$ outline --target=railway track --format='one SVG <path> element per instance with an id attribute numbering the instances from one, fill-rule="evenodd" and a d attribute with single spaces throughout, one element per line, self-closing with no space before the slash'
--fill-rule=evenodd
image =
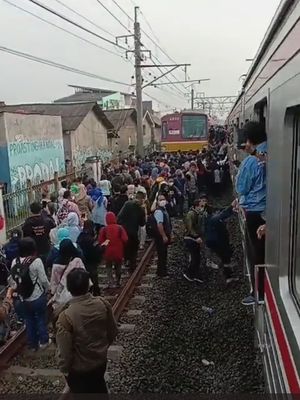
<path id="1" fill-rule="evenodd" d="M 33 376 L 42 376 L 44 371 L 47 377 L 52 376 L 52 372 L 56 371 L 56 376 L 59 371 L 54 369 L 55 366 L 54 349 L 48 350 L 52 353 L 45 351 L 38 352 L 43 359 L 41 363 L 42 368 L 40 368 L 38 359 L 34 360 L 34 356 L 26 351 L 26 332 L 25 327 L 22 327 L 7 341 L 5 345 L 0 348 L 0 375 L 4 377 L 7 370 L 12 369 L 14 374 L 20 382 L 25 382 Z M 129 276 L 125 278 L 121 289 L 117 290 L 110 290 L 105 292 L 104 297 L 108 299 L 111 303 L 116 320 L 118 321 L 128 305 L 134 294 L 136 289 L 140 283 L 154 254 L 155 247 L 152 241 L 144 251 L 139 253 L 137 269 Z M 100 280 L 106 275 L 100 273 Z M 27 363 L 29 367 L 25 366 Z M 47 372 L 48 367 L 49 371 Z"/>

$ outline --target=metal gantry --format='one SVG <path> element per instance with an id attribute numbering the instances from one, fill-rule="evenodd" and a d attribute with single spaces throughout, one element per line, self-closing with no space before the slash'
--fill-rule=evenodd
<path id="1" fill-rule="evenodd" d="M 226 114 L 230 111 L 236 100 L 237 96 L 221 96 L 207 97 L 202 93 L 197 93 L 194 99 L 194 109 L 200 109 L 206 112 L 210 115 L 217 114 L 222 116 L 222 115 Z"/>

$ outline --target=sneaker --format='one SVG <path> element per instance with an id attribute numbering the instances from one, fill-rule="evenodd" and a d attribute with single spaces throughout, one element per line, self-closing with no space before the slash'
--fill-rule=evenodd
<path id="1" fill-rule="evenodd" d="M 208 268 L 215 269 L 213 270 L 218 270 L 219 268 L 219 266 L 212 261 L 210 260 L 208 260 L 206 264 Z"/>
<path id="2" fill-rule="evenodd" d="M 199 283 L 204 283 L 203 279 L 202 279 L 198 277 L 197 277 L 192 280 Z"/>
<path id="3" fill-rule="evenodd" d="M 183 276 L 187 281 L 192 282 L 194 281 L 194 279 L 190 277 L 185 273 L 183 273 Z"/>
<path id="4" fill-rule="evenodd" d="M 239 281 L 239 277 L 232 276 L 232 277 L 227 278 L 226 280 L 226 284 L 228 284 Z"/>
<path id="5" fill-rule="evenodd" d="M 242 304 L 246 306 L 256 305 L 255 304 L 255 300 L 254 296 L 250 295 L 248 296 L 242 300 Z"/>
<path id="6" fill-rule="evenodd" d="M 40 349 L 43 350 L 47 348 L 52 342 L 50 338 L 47 343 L 41 344 L 39 346 Z"/>

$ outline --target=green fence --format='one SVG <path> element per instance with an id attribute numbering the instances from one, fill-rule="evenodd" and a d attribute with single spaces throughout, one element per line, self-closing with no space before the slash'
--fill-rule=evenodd
<path id="1" fill-rule="evenodd" d="M 75 170 L 68 174 L 60 176 L 55 172 L 53 179 L 47 181 L 43 181 L 38 184 L 34 184 L 28 179 L 26 187 L 11 193 L 3 194 L 3 207 L 6 224 L 6 233 L 8 233 L 14 229 L 21 227 L 26 218 L 30 216 L 30 211 L 29 206 L 33 201 L 41 202 L 43 193 L 57 193 L 60 187 L 60 182 L 65 181 L 71 182 L 78 175 Z"/>

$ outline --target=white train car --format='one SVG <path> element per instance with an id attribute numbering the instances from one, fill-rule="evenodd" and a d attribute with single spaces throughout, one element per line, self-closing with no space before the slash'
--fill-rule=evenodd
<path id="1" fill-rule="evenodd" d="M 244 82 L 243 89 L 228 118 L 228 123 L 240 129 L 247 120 L 257 120 L 265 122 L 268 138 L 267 191 L 267 216 L 265 298 L 264 302 L 256 306 L 258 344 L 263 354 L 268 390 L 272 393 L 300 394 L 300 212 L 300 0 L 283 0 L 280 5 L 263 40 Z"/>

